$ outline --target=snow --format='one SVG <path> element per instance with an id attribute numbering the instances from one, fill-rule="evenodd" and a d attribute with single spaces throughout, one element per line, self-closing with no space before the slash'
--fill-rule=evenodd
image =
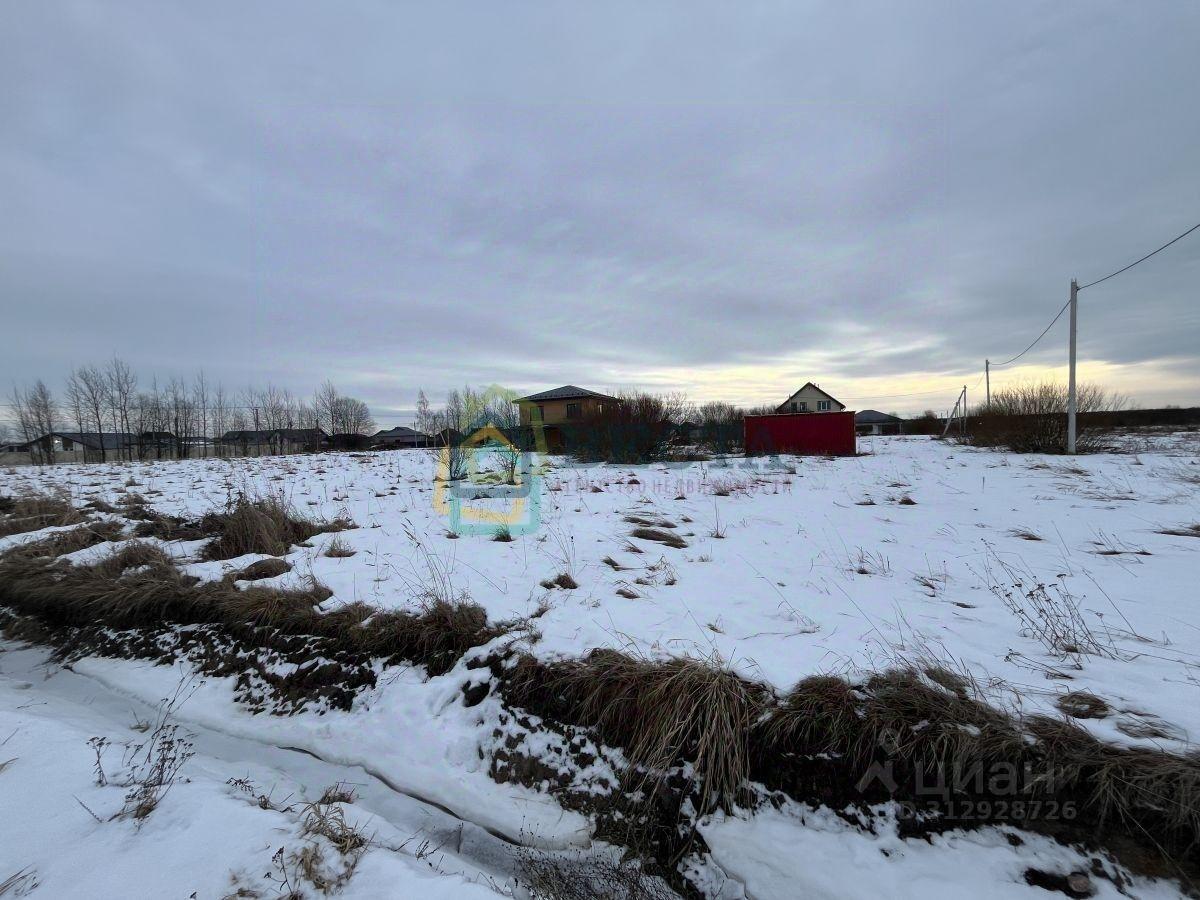
<path id="1" fill-rule="evenodd" d="M 62 898 L 195 896 L 217 899 L 243 887 L 274 897 L 277 888 L 264 878 L 278 847 L 296 850 L 306 845 L 296 814 L 261 808 L 227 782 L 247 778 L 278 800 L 312 801 L 337 782 L 351 784 L 360 796 L 345 812 L 374 841 L 349 884 L 346 896 L 496 897 L 491 885 L 505 880 L 445 846 L 429 859 L 416 858 L 422 840 L 456 838 L 459 848 L 476 842 L 478 859 L 501 858 L 494 838 L 475 827 L 463 840 L 463 824 L 442 812 L 389 789 L 354 767 L 333 764 L 259 740 L 241 738 L 188 721 L 186 730 L 197 751 L 158 809 L 138 825 L 128 819 L 108 820 L 123 804 L 124 788 L 96 785 L 89 739 L 101 735 L 116 743 L 145 741 L 146 735 L 132 726 L 153 717 L 155 708 L 85 676 L 48 666 L 44 652 L 12 649 L 0 656 L 0 776 L 5 814 L 0 817 L 0 870 L 7 876 L 25 870 L 25 890 L 37 885 L 38 896 Z M 120 750 L 105 755 L 109 775 L 119 768 Z M 192 715 L 204 704 L 193 696 L 183 707 Z"/>
<path id="2" fill-rule="evenodd" d="M 1200 470 L 1196 435 L 1180 434 L 1129 453 L 1066 458 L 1012 455 L 917 438 L 864 438 L 855 459 L 788 458 L 642 466 L 574 466 L 562 458 L 546 459 L 539 529 L 508 543 L 453 533 L 434 503 L 436 459 L 426 451 L 23 468 L 0 474 L 0 492 L 65 486 L 80 503 L 138 492 L 159 512 L 195 519 L 236 495 L 280 492 L 307 516 L 351 518 L 359 526 L 335 536 L 355 554 L 341 559 L 323 555 L 335 535 L 323 534 L 286 554 L 293 571 L 261 583 L 289 585 L 314 577 L 334 591 L 323 610 L 358 600 L 389 608 L 418 606 L 429 587 L 482 604 L 493 622 L 543 612 L 526 648 L 543 658 L 572 657 L 603 646 L 651 656 L 688 654 L 714 658 L 782 692 L 810 673 L 872 670 L 923 657 L 971 674 L 1001 702 L 1057 715 L 1055 700 L 1066 691 L 1091 691 L 1109 703 L 1109 714 L 1082 722 L 1105 740 L 1186 750 L 1200 735 L 1200 614 L 1194 606 L 1200 539 L 1159 533 L 1200 520 Z M 375 786 L 374 821 L 393 824 L 392 839 L 467 824 L 481 845 L 509 839 L 556 849 L 589 846 L 589 823 L 543 794 L 490 779 L 484 752 L 497 722 L 497 700 L 464 708 L 460 688 L 479 674 L 460 667 L 430 680 L 421 669 L 393 669 L 347 713 L 253 716 L 231 702 L 229 685 L 215 678 L 196 688 L 179 716 L 202 737 L 184 785 L 136 833 L 127 822 L 97 824 L 76 801 L 112 810 L 111 790 L 91 785 L 88 736 L 129 728 L 123 705 L 153 705 L 187 675 L 176 668 L 89 658 L 46 679 L 27 649 L 0 654 L 0 741 L 0 759 L 19 757 L 0 777 L 5 794 L 38 814 L 3 818 L 0 877 L 31 864 L 51 896 L 153 877 L 214 897 L 229 891 L 228 871 L 266 872 L 270 847 L 297 840 L 296 826 L 231 794 L 224 782 L 254 769 L 257 781 L 312 795 L 346 771 Z M 899 865 L 911 896 L 940 896 L 985 879 L 995 897 L 1027 893 L 1020 871 L 1040 859 L 1049 870 L 1067 865 L 1069 851 L 1031 838 L 1017 849 L 995 828 L 919 841 L 862 833 L 825 811 L 791 809 L 706 825 L 715 866 L 757 896 L 859 896 L 896 894 Z M 512 868 L 443 853 L 440 877 L 409 852 L 372 849 L 349 884 L 367 897 L 379 879 L 415 879 L 411 891 L 460 897 L 506 881 Z M 1104 653 L 1055 654 L 1025 629 L 1000 596 L 1019 577 L 1018 597 L 1038 584 L 1070 594 Z M 264 557 L 199 563 L 200 542 L 167 544 L 186 572 L 214 580 Z M 688 545 L 680 549 L 630 536 L 628 517 L 669 522 Z M 541 585 L 564 571 L 577 581 L 574 591 Z M 76 555 L 82 562 L 112 550 L 102 544 Z M 43 535 L 0 538 L 0 547 Z M 153 866 L 137 846 L 157 848 Z M 1170 888 L 1143 885 L 1139 897 Z"/>
<path id="3" fill-rule="evenodd" d="M 748 818 L 719 817 L 701 828 L 715 860 L 731 875 L 743 883 L 747 895 L 761 900 L 803 897 L 809 900 L 873 900 L 882 896 L 918 900 L 958 900 L 969 882 L 972 897 L 982 900 L 1025 897 L 1040 891 L 1024 881 L 1024 872 L 1031 868 L 1058 875 L 1090 871 L 1090 858 L 1041 836 L 992 827 L 931 836 L 929 841 L 899 838 L 894 817 L 881 806 L 875 833 L 865 832 L 829 810 L 790 804 L 781 810 L 766 809 Z M 1129 893 L 1145 900 L 1178 896 L 1168 885 L 1136 878 Z M 1110 881 L 1094 878 L 1095 898 L 1117 898 L 1123 896 Z"/>

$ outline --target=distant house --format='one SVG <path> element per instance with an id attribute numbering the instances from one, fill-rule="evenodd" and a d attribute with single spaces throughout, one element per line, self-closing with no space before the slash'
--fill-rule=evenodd
<path id="1" fill-rule="evenodd" d="M 334 433 L 328 437 L 327 447 L 332 450 L 355 451 L 365 450 L 373 446 L 373 436 L 356 433 Z"/>
<path id="2" fill-rule="evenodd" d="M 329 435 L 321 429 L 286 428 L 271 430 L 228 430 L 216 443 L 240 453 L 257 455 L 302 452 L 307 451 L 314 452 L 328 446 Z"/>
<path id="3" fill-rule="evenodd" d="M 464 438 L 464 434 L 456 429 L 448 427 L 442 429 L 430 436 L 432 446 L 439 447 L 455 447 L 460 445 Z"/>
<path id="4" fill-rule="evenodd" d="M 776 413 L 816 413 L 845 411 L 846 406 L 812 382 L 808 382 L 785 401 L 776 409 Z"/>
<path id="5" fill-rule="evenodd" d="M 519 408 L 521 427 L 528 428 L 537 424 L 542 424 L 542 435 L 550 452 L 559 452 L 564 449 L 567 442 L 567 434 L 571 429 L 585 424 L 622 402 L 617 398 L 573 385 L 567 385 L 520 398 L 515 401 Z"/>
<path id="6" fill-rule="evenodd" d="M 39 445 L 43 453 L 71 453 L 85 461 L 98 461 L 103 458 L 114 457 L 127 453 L 142 458 L 152 451 L 172 453 L 175 443 L 175 436 L 168 432 L 150 432 L 134 433 L 114 432 L 98 433 L 67 431 L 55 431 L 42 436 L 27 444 L 20 445 L 24 451 L 32 444 Z"/>
<path id="7" fill-rule="evenodd" d="M 371 446 L 380 449 L 394 449 L 424 447 L 430 446 L 434 440 L 431 436 L 404 426 L 399 426 L 386 430 L 380 430 L 371 437 Z"/>
<path id="8" fill-rule="evenodd" d="M 903 422 L 901 418 L 874 410 L 864 410 L 855 413 L 855 424 L 856 432 L 861 435 L 876 435 L 903 434 Z"/>

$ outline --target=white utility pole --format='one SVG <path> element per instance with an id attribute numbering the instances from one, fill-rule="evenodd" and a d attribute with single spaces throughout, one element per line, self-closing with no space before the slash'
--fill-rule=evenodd
<path id="1" fill-rule="evenodd" d="M 1074 455 L 1076 451 L 1076 436 L 1077 432 L 1076 423 L 1077 404 L 1076 389 L 1076 346 L 1078 287 L 1076 279 L 1072 279 L 1070 287 L 1069 364 L 1068 407 L 1068 424 L 1066 454 Z"/>
<path id="2" fill-rule="evenodd" d="M 985 374 L 986 396 L 986 410 L 990 412 L 990 361 L 985 358 Z"/>

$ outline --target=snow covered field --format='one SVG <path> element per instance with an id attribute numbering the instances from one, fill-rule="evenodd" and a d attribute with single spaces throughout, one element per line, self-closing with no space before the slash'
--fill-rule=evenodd
<path id="1" fill-rule="evenodd" d="M 712 659 L 782 692 L 810 674 L 878 670 L 903 661 L 930 660 L 971 675 L 998 704 L 1059 715 L 1064 696 L 1085 692 L 1104 701 L 1081 722 L 1105 741 L 1186 751 L 1200 735 L 1200 614 L 1195 603 L 1200 554 L 1200 476 L 1195 435 L 1179 435 L 1135 453 L 1066 458 L 1009 455 L 916 438 L 862 438 L 856 459 L 787 458 L 631 466 L 545 464 L 539 529 L 508 541 L 454 533 L 435 505 L 435 457 L 427 451 L 25 468 L 0 474 L 0 494 L 65 487 L 79 505 L 96 499 L 115 505 L 133 491 L 159 512 L 194 519 L 236 496 L 280 493 L 307 516 L 351 518 L 358 528 L 319 536 L 286 554 L 293 571 L 259 584 L 293 584 L 314 577 L 333 591 L 323 610 L 358 601 L 385 608 L 415 608 L 432 581 L 485 607 L 492 622 L 535 615 L 536 633 L 520 637 L 532 654 L 553 660 L 608 646 L 643 656 L 689 655 Z M 463 685 L 482 676 L 462 666 L 430 680 L 419 669 L 391 670 L 349 712 L 256 717 L 234 703 L 224 678 L 189 681 L 183 668 L 88 658 L 64 671 L 46 663 L 46 653 L 8 643 L 0 657 L 0 798 L 22 815 L 0 817 L 0 879 L 24 871 L 13 891 L 36 883 L 49 896 L 168 896 L 277 895 L 272 855 L 304 844 L 303 812 L 260 808 L 244 784 L 310 802 L 338 781 L 354 783 L 358 797 L 346 809 L 376 840 L 343 890 L 354 896 L 482 896 L 509 891 L 521 844 L 566 853 L 592 847 L 588 820 L 534 789 L 492 781 L 486 760 L 501 707 L 493 697 L 469 709 L 458 702 Z M 864 834 L 817 810 L 786 808 L 706 823 L 712 893 L 724 897 L 958 896 L 967 883 L 984 897 L 1034 893 L 1020 875 L 1032 862 L 1064 872 L 1089 866 L 1078 854 L 1039 837 L 1016 846 L 993 828 L 926 841 Z M 174 713 L 196 743 L 186 777 L 141 828 L 104 819 L 121 806 L 123 791 L 95 784 L 90 736 L 125 742 L 183 682 L 189 689 Z M 216 580 L 263 557 L 199 562 L 200 542 L 167 544 L 186 572 Z M 1173 896 L 1171 884 L 1137 882 L 1134 896 Z M 44 534 L 0 537 L 0 549 Z M 84 561 L 112 550 L 106 543 L 79 553 Z M 1097 896 L 1117 896 L 1113 884 L 1096 880 Z"/>

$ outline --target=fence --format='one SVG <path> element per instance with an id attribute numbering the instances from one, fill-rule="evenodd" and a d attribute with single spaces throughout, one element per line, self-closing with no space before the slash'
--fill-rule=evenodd
<path id="1" fill-rule="evenodd" d="M 806 455 L 855 455 L 857 451 L 854 412 L 840 412 L 779 414 L 772 415 L 746 416 L 744 420 L 744 446 L 746 454 L 792 453 Z"/>

